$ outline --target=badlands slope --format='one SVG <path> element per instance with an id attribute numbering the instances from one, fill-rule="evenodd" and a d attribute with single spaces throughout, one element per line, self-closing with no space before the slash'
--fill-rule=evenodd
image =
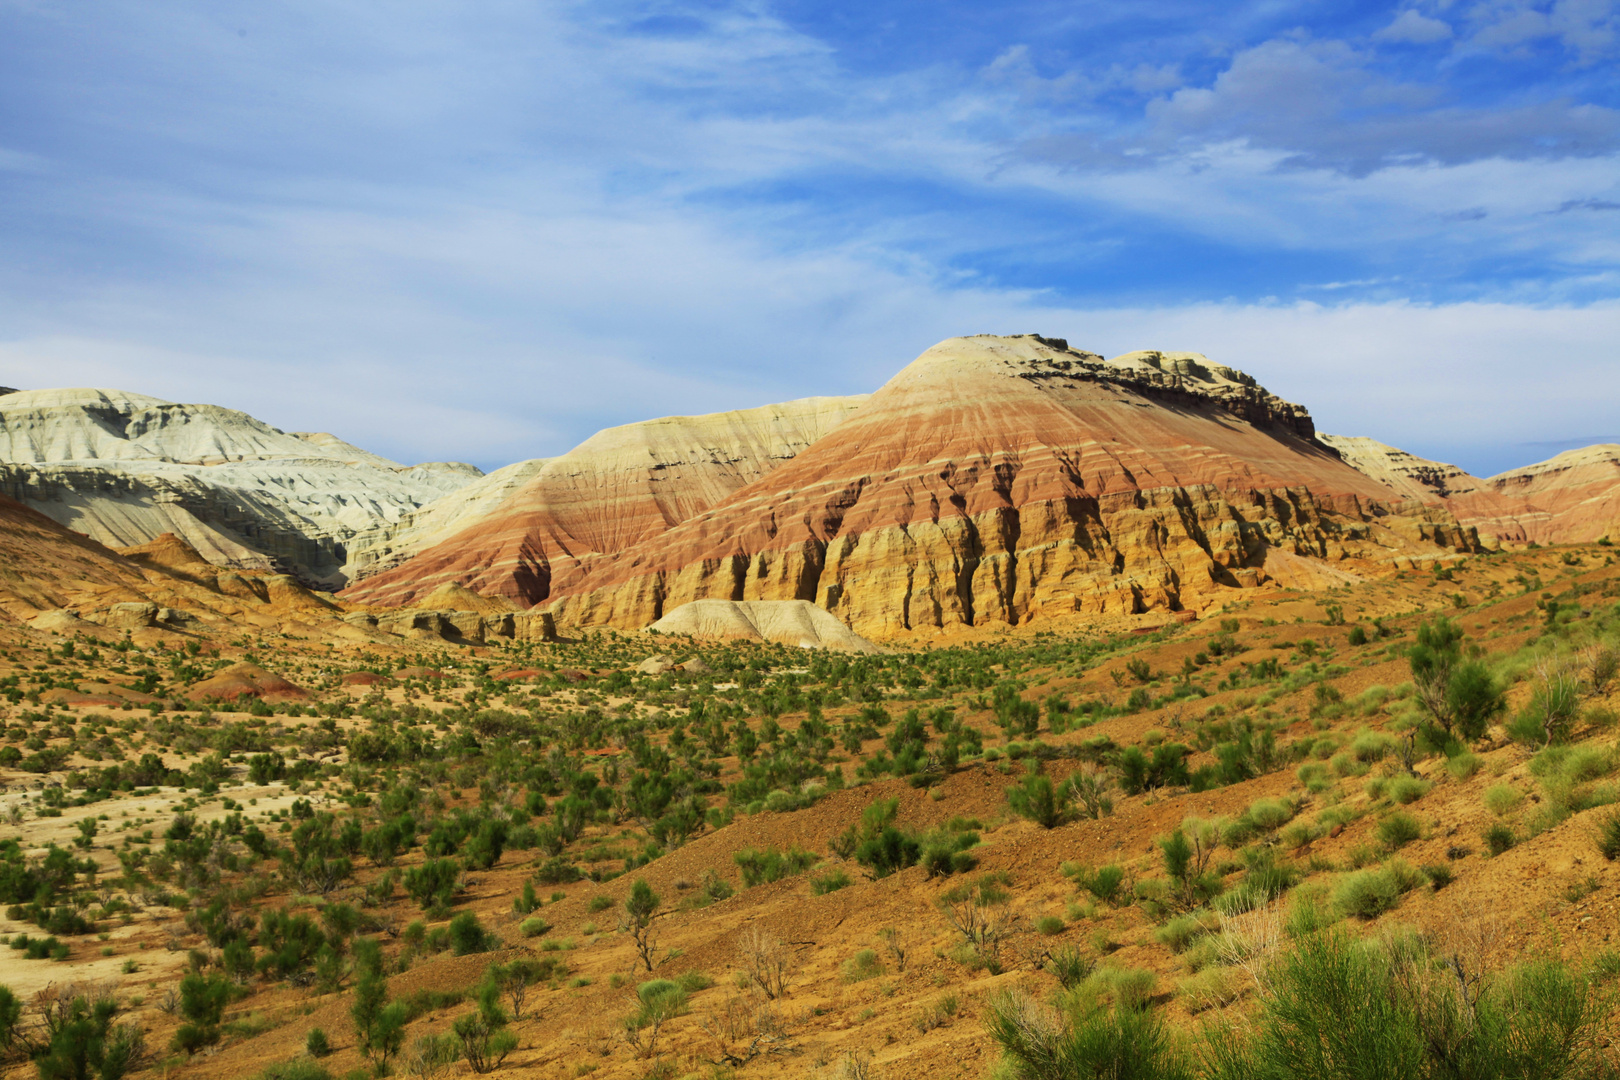
<path id="1" fill-rule="evenodd" d="M 325 433 L 285 433 L 241 412 L 209 405 L 182 405 L 143 395 L 96 389 L 18 391 L 0 396 L 0 492 L 112 548 L 145 543 L 167 532 L 182 538 L 213 564 L 238 568 L 283 569 L 330 588 L 349 580 L 347 545 L 356 536 L 397 522 L 406 514 L 479 478 L 477 468 L 451 462 L 406 466 L 369 453 Z"/>
<path id="2" fill-rule="evenodd" d="M 671 417 L 605 429 L 563 456 L 543 462 L 495 508 L 486 508 L 459 532 L 420 549 L 410 561 L 367 578 L 343 593 L 352 602 L 390 606 L 413 602 L 449 581 L 481 593 L 500 594 L 529 606 L 550 596 L 557 581 L 577 577 L 582 560 L 595 554 L 619 551 L 654 537 L 721 502 L 817 442 L 859 408 L 865 397 L 813 398 L 697 417 Z"/>

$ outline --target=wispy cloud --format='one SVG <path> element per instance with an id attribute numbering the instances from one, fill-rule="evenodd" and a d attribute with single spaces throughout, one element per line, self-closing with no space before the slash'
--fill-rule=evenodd
<path id="1" fill-rule="evenodd" d="M 1111 329 L 1090 347 L 1161 345 L 1219 352 L 1226 363 L 1301 375 L 1300 400 L 1346 400 L 1335 371 L 1400 348 L 1386 328 L 1411 326 L 1428 364 L 1471 356 L 1483 372 L 1450 389 L 1464 415 L 1504 446 L 1546 433 L 1565 406 L 1554 393 L 1520 405 L 1491 391 L 1529 348 L 1573 356 L 1592 346 L 1589 315 L 1612 332 L 1620 275 L 1617 172 L 1620 114 L 1600 74 L 1608 15 L 1588 3 L 1414 5 L 1332 21 L 1294 0 L 1202 10 L 1168 0 L 1078 6 L 1027 0 L 918 9 L 895 0 L 856 7 L 798 0 L 603 0 L 545 5 L 398 5 L 386 19 L 356 5 L 0 5 L 0 98 L 13 104 L 0 155 L 0 383 L 109 381 L 171 397 L 223 401 L 292 428 L 332 428 L 398 458 L 470 457 L 484 464 L 558 451 L 600 426 L 656 413 L 730 407 L 801 394 L 869 390 L 923 347 L 954 332 Z M 1417 411 L 1368 407 L 1345 422 L 1397 444 L 1439 438 Z M 1613 399 L 1616 374 L 1583 367 L 1583 389 L 1545 372 L 1550 386 L 1581 401 Z M 1481 309 L 1511 348 L 1468 333 Z M 1451 457 L 1482 453 L 1459 427 Z"/>

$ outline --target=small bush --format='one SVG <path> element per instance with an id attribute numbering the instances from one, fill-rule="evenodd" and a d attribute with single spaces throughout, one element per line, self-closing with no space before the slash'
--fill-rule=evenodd
<path id="1" fill-rule="evenodd" d="M 605 894 L 599 894 L 592 897 L 587 906 L 588 912 L 594 914 L 610 908 L 614 906 L 615 902 L 613 898 Z"/>
<path id="2" fill-rule="evenodd" d="M 1399 905 L 1401 891 L 1395 877 L 1383 870 L 1366 870 L 1347 874 L 1333 891 L 1333 906 L 1342 917 L 1374 918 Z"/>
<path id="3" fill-rule="evenodd" d="M 1451 883 L 1455 877 L 1453 869 L 1447 864 L 1441 863 L 1439 864 L 1425 864 L 1420 869 L 1434 890 L 1438 891 Z"/>
<path id="4" fill-rule="evenodd" d="M 1468 751 L 1464 751 L 1449 758 L 1446 765 L 1448 773 L 1455 779 L 1461 781 L 1469 779 L 1477 773 L 1482 764 L 1482 760 L 1478 755 Z"/>
<path id="5" fill-rule="evenodd" d="M 1433 785 L 1428 782 L 1412 776 L 1400 776 L 1391 781 L 1388 786 L 1388 794 L 1393 801 L 1401 805 L 1407 805 L 1426 795 Z"/>
<path id="6" fill-rule="evenodd" d="M 1263 832 L 1273 832 L 1289 822 L 1293 816 L 1293 809 L 1279 799 L 1260 799 L 1249 806 L 1246 817 Z"/>
<path id="7" fill-rule="evenodd" d="M 1050 915 L 1039 918 L 1035 925 L 1038 933 L 1044 936 L 1054 936 L 1063 932 L 1066 925 L 1062 918 Z"/>
<path id="8" fill-rule="evenodd" d="M 820 896 L 845 888 L 852 884 L 852 880 L 843 870 L 835 868 L 824 874 L 811 877 L 811 887 L 813 895 Z"/>
<path id="9" fill-rule="evenodd" d="M 306 1050 L 312 1057 L 319 1058 L 327 1056 L 331 1051 L 329 1040 L 325 1030 L 316 1026 L 310 1030 L 306 1036 L 305 1045 Z"/>
<path id="10" fill-rule="evenodd" d="M 1517 809 L 1523 802 L 1523 794 L 1516 788 L 1509 784 L 1492 785 L 1484 792 L 1483 801 L 1489 811 L 1499 817 L 1503 817 Z"/>
<path id="11" fill-rule="evenodd" d="M 819 860 L 813 853 L 794 847 L 785 852 L 770 848 L 759 850 L 749 848 L 734 854 L 733 858 L 740 869 L 745 888 L 770 883 L 802 872 L 815 864 Z"/>
<path id="12" fill-rule="evenodd" d="M 1054 950 L 1047 961 L 1047 967 L 1058 980 L 1063 988 L 1070 989 L 1078 985 L 1089 977 L 1094 967 L 1093 962 L 1075 945 L 1066 945 Z"/>
<path id="13" fill-rule="evenodd" d="M 1482 835 L 1487 847 L 1493 856 L 1502 854 L 1514 847 L 1517 842 L 1517 836 L 1513 829 L 1504 823 L 1496 823 L 1486 828 Z"/>
<path id="14" fill-rule="evenodd" d="M 545 935 L 553 927 L 543 918 L 537 915 L 524 919 L 520 924 L 520 931 L 524 937 L 536 937 Z"/>
<path id="15" fill-rule="evenodd" d="M 1182 915 L 1173 919 L 1155 931 L 1154 936 L 1156 941 L 1170 948 L 1174 953 L 1184 952 L 1192 942 L 1206 934 L 1208 929 L 1204 922 L 1194 915 Z"/>
<path id="16" fill-rule="evenodd" d="M 1376 830 L 1377 838 L 1389 851 L 1394 851 L 1421 837 L 1421 827 L 1417 819 L 1411 815 L 1403 812 L 1396 812 L 1390 814 L 1380 821 Z"/>
<path id="17" fill-rule="evenodd" d="M 487 952 L 499 942 L 494 935 L 485 930 L 473 912 L 462 912 L 453 918 L 449 925 L 449 938 L 453 954 L 459 956 Z"/>
<path id="18" fill-rule="evenodd" d="M 842 982 L 853 983 L 867 980 L 882 975 L 885 969 L 876 952 L 871 949 L 862 949 L 843 963 L 841 970 Z"/>
<path id="19" fill-rule="evenodd" d="M 1612 861 L 1620 857 L 1620 811 L 1610 811 L 1598 819 L 1596 832 L 1594 838 L 1599 851 L 1606 859 Z"/>

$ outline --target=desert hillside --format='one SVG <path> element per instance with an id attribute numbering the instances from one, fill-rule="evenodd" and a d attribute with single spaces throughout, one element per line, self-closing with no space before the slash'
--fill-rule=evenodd
<path id="1" fill-rule="evenodd" d="M 1599 446 L 1485 482 L 1365 438 L 1318 436 L 1308 410 L 1195 353 L 1134 352 L 1111 360 L 1031 335 L 949 339 L 871 394 L 614 427 L 565 454 L 491 472 L 396 465 L 326 435 L 287 435 L 238 413 L 95 390 L 0 395 L 6 467 L 34 507 L 0 494 L 0 1070 L 18 1077 L 329 1080 L 333 1077 L 876 1078 L 1614 1076 L 1620 955 L 1610 933 L 1620 892 L 1620 571 L 1607 533 L 1615 456 Z"/>
<path id="2" fill-rule="evenodd" d="M 549 640 L 322 635 L 342 618 L 305 613 L 302 634 L 233 619 L 100 623 L 66 618 L 0 625 L 7 941 L 0 979 L 20 1005 L 9 1056 L 20 1076 L 68 1049 L 49 1019 L 78 999 L 115 1003 L 104 1027 L 134 1076 L 287 1078 L 359 1074 L 656 1077 L 1085 1076 L 1027 1066 L 1069 1032 L 1115 1032 L 1164 1075 L 1219 1076 L 1198 1049 L 1225 1023 L 1251 1033 L 1240 1052 L 1260 1056 L 1290 978 L 1317 978 L 1336 955 L 1391 993 L 1443 1003 L 1449 983 L 1412 977 L 1462 964 L 1487 1010 L 1534 976 L 1544 989 L 1517 1014 L 1540 1025 L 1556 988 L 1578 1007 L 1567 1077 L 1602 1065 L 1619 958 L 1608 937 L 1620 881 L 1614 666 L 1620 639 L 1620 572 L 1607 545 L 1449 556 L 1312 591 L 1249 588 L 1194 622 L 1125 616 L 1105 630 L 1061 632 L 1002 626 L 965 642 L 843 653 L 769 641 L 767 606 L 669 617 L 659 633 L 596 631 Z M 175 539 L 120 554 L 65 538 L 53 523 L 18 507 L 5 536 L 11 558 L 56 545 L 29 573 L 114 589 L 219 597 L 217 570 Z M 1435 659 L 1489 691 L 1453 701 L 1424 679 Z M 1384 1022 L 1339 1004 L 1333 1020 L 1347 1029 Z"/>

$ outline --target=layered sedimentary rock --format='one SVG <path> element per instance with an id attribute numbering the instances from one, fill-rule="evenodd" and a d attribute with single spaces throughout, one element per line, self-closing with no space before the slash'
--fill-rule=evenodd
<path id="1" fill-rule="evenodd" d="M 331 588 L 349 580 L 347 543 L 480 478 L 478 469 L 453 462 L 408 466 L 370 454 L 326 433 L 285 433 L 241 412 L 208 405 L 182 405 L 147 396 L 110 390 L 67 389 L 17 392 L 0 396 L 0 492 L 105 545 L 126 548 L 171 532 L 216 566 L 283 570 Z"/>
<path id="2" fill-rule="evenodd" d="M 606 429 L 561 457 L 544 461 L 507 497 L 474 516 L 464 528 L 420 550 L 406 562 L 366 578 L 343 592 L 344 599 L 359 604 L 411 605 L 448 583 L 462 584 L 480 594 L 507 596 L 526 607 L 547 598 L 558 584 L 577 577 L 586 560 L 643 542 L 712 507 L 801 453 L 858 410 L 865 397 L 814 398 L 757 408 L 690 417 L 672 417 Z"/>
<path id="3" fill-rule="evenodd" d="M 500 511 L 547 463 L 546 459 L 531 459 L 503 467 L 404 515 L 397 522 L 384 522 L 352 538 L 347 545 L 348 558 L 347 569 L 354 583 L 396 567 L 412 556 L 437 544 L 472 526 L 477 521 Z"/>
<path id="4" fill-rule="evenodd" d="M 1339 452 L 1346 461 L 1399 496 L 1444 505 L 1463 524 L 1488 539 L 1515 542 L 1565 543 L 1588 542 L 1620 533 L 1620 446 L 1608 444 L 1567 451 L 1549 460 L 1486 479 L 1477 478 L 1452 465 L 1428 460 L 1368 438 L 1324 435 L 1319 439 Z"/>
<path id="5" fill-rule="evenodd" d="M 1493 476 L 1488 482 L 1492 489 L 1505 498 L 1524 501 L 1531 508 L 1520 518 L 1528 538 L 1545 543 L 1591 542 L 1604 537 L 1620 538 L 1620 444 L 1602 444 L 1564 452 L 1544 462 Z"/>
<path id="6" fill-rule="evenodd" d="M 1317 441 L 1307 411 L 1270 394 L 1246 376 L 1193 354 L 1135 353 L 1110 361 L 1037 336 L 981 336 L 948 340 L 924 353 L 846 420 L 799 455 L 715 506 L 621 552 L 585 560 L 580 576 L 554 581 L 552 609 L 561 625 L 642 627 L 682 604 L 702 599 L 813 601 L 862 634 L 879 639 L 919 628 L 1018 623 L 1039 617 L 1201 607 L 1268 578 L 1269 563 L 1299 578 L 1298 558 L 1333 561 L 1346 571 L 1474 551 L 1478 541 L 1441 507 L 1401 500 Z"/>

